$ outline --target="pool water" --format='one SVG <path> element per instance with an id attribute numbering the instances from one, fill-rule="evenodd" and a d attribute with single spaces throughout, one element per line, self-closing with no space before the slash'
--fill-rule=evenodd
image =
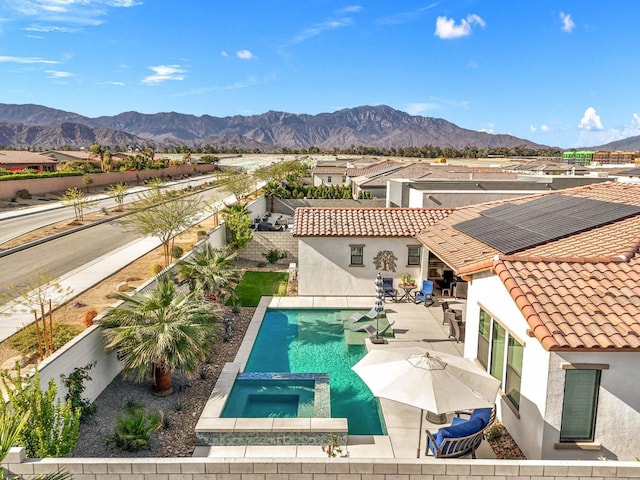
<path id="1" fill-rule="evenodd" d="M 283 418 L 314 417 L 314 404 L 315 388 L 313 380 L 289 380 L 269 381 L 236 379 L 232 391 L 226 404 L 223 416 L 231 418 Z"/>
<path id="2" fill-rule="evenodd" d="M 353 310 L 341 310 L 284 309 L 267 311 L 245 368 L 243 372 L 329 373 L 331 418 L 348 418 L 349 435 L 387 435 L 378 401 L 363 382 L 350 368 L 366 354 L 365 345 L 347 345 L 344 336 L 343 320 L 353 314 Z M 294 408 L 289 405 L 280 408 L 290 412 Z"/>

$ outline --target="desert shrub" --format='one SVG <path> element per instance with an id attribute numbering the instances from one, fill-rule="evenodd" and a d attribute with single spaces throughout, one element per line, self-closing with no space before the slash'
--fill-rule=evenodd
<path id="1" fill-rule="evenodd" d="M 26 327 L 8 339 L 9 346 L 14 349 L 25 355 L 31 355 L 38 352 L 38 347 L 37 332 L 33 324 Z M 61 324 L 55 323 L 53 330 L 53 338 L 54 350 L 56 350 L 77 336 L 82 330 L 80 327 L 67 324 Z"/>
<path id="2" fill-rule="evenodd" d="M 268 262 L 272 264 L 277 262 L 278 260 L 283 259 L 287 257 L 287 253 L 276 249 L 272 249 L 265 253 L 263 253 L 263 255 L 267 260 Z"/>
<path id="3" fill-rule="evenodd" d="M 96 365 L 95 361 L 83 367 L 76 367 L 70 375 L 66 376 L 62 373 L 61 378 L 68 391 L 65 400 L 70 401 L 73 409 L 79 409 L 81 416 L 81 420 L 96 412 L 98 408 L 87 399 L 82 397 L 85 387 L 84 381 L 92 379 L 87 372 Z"/>
<path id="4" fill-rule="evenodd" d="M 154 264 L 152 267 L 152 271 L 153 275 L 157 275 L 158 274 L 162 271 L 164 267 L 160 264 Z"/>
<path id="5" fill-rule="evenodd" d="M 176 245 L 172 247 L 170 251 L 170 255 L 175 259 L 181 258 L 184 253 L 184 249 L 181 247 Z"/>
<path id="6" fill-rule="evenodd" d="M 207 236 L 207 232 L 204 230 L 198 230 L 197 232 L 197 236 L 198 240 L 201 240 Z"/>
<path id="7" fill-rule="evenodd" d="M 108 437 L 108 440 L 124 450 L 134 452 L 149 445 L 150 436 L 162 426 L 163 422 L 163 416 L 161 411 L 147 413 L 142 407 L 135 407 L 129 409 L 118 417 L 114 433 Z"/>
<path id="8" fill-rule="evenodd" d="M 4 389 L 7 393 L 9 402 L 0 401 L 0 415 L 9 411 L 18 416 L 30 412 L 29 418 L 25 427 L 20 434 L 18 443 L 24 446 L 28 457 L 35 458 L 68 456 L 73 450 L 79 438 L 80 411 L 72 407 L 70 401 L 61 402 L 57 395 L 57 387 L 53 378 L 50 379 L 46 389 L 41 389 L 39 372 L 37 368 L 32 378 L 23 375 L 18 367 L 15 375 L 11 376 L 7 370 L 0 372 L 0 376 Z"/>
<path id="9" fill-rule="evenodd" d="M 492 425 L 486 432 L 486 437 L 487 441 L 491 442 L 498 441 L 503 435 L 502 429 L 497 425 Z"/>
<path id="10" fill-rule="evenodd" d="M 33 197 L 27 189 L 21 189 L 17 191 L 16 191 L 15 195 L 17 198 L 24 199 L 30 199 Z"/>
<path id="11" fill-rule="evenodd" d="M 98 313 L 97 310 L 93 309 L 86 312 L 85 315 L 83 323 L 84 323 L 85 327 L 90 327 L 93 325 L 93 321 L 95 317 L 96 317 Z"/>

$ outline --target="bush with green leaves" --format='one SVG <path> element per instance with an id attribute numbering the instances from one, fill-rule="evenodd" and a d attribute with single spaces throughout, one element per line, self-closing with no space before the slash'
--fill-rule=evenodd
<path id="1" fill-rule="evenodd" d="M 184 253 L 184 249 L 181 247 L 176 245 L 172 247 L 171 248 L 170 253 L 172 257 L 172 258 L 177 259 L 181 258 Z"/>
<path id="2" fill-rule="evenodd" d="M 267 260 L 269 263 L 273 264 L 277 262 L 278 260 L 282 259 L 287 258 L 287 253 L 283 251 L 277 250 L 279 249 L 272 249 L 267 252 L 262 254 Z"/>
<path id="3" fill-rule="evenodd" d="M 84 381 L 91 380 L 88 372 L 96 365 L 95 361 L 83 367 L 76 367 L 71 374 L 67 376 L 63 374 L 61 376 L 64 384 L 68 391 L 65 399 L 71 402 L 72 407 L 75 409 L 80 409 L 81 415 L 81 419 L 83 420 L 88 416 L 96 412 L 97 407 L 87 399 L 82 397 L 85 387 Z"/>
<path id="4" fill-rule="evenodd" d="M 25 427 L 18 436 L 18 445 L 25 447 L 26 455 L 31 458 L 58 457 L 68 456 L 73 450 L 79 438 L 79 429 L 81 413 L 79 409 L 74 409 L 69 399 L 63 402 L 57 397 L 57 388 L 54 380 L 50 379 L 47 389 L 42 391 L 40 385 L 40 375 L 37 367 L 31 379 L 23 375 L 17 363 L 14 377 L 6 370 L 0 373 L 0 377 L 8 398 L 8 403 L 0 402 L 0 415 L 12 414 L 17 416 L 21 416 L 28 412 L 30 414 Z"/>
<path id="5" fill-rule="evenodd" d="M 114 433 L 107 439 L 124 450 L 134 452 L 139 450 L 144 447 L 148 446 L 151 435 L 159 429 L 163 423 L 163 416 L 161 411 L 148 413 L 141 407 L 137 405 L 133 405 L 117 419 Z"/>

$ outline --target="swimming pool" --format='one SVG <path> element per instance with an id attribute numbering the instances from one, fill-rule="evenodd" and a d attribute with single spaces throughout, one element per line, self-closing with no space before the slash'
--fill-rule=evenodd
<path id="1" fill-rule="evenodd" d="M 243 373 L 254 372 L 327 373 L 329 377 L 331 418 L 347 418 L 349 435 L 386 435 L 386 430 L 378 401 L 351 368 L 359 360 L 367 353 L 364 345 L 348 345 L 345 339 L 343 321 L 352 314 L 354 310 L 320 309 L 270 309 L 266 312 Z M 290 415 L 294 409 L 292 395 L 288 392 L 283 397 L 283 404 L 274 407 L 273 416 Z M 221 416 L 226 417 L 238 416 L 238 407 L 232 407 L 236 402 L 227 402 Z M 262 397 L 259 409 L 263 415 L 268 404 L 273 398 Z M 247 398 L 253 394 L 245 392 L 241 394 Z M 235 383 L 230 398 L 237 389 Z"/>

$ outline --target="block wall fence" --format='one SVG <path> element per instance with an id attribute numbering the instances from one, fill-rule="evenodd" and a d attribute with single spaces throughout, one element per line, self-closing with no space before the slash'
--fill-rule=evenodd
<path id="1" fill-rule="evenodd" d="M 67 458 L 25 459 L 23 448 L 13 448 L 7 456 L 3 465 L 9 474 L 22 476 L 27 479 L 36 475 L 52 473 L 64 470 L 72 474 L 74 480 L 409 480 L 547 480 L 568 479 L 627 480 L 640 478 L 640 462 L 536 461 L 433 459 L 362 459 L 338 458 L 235 458 L 231 459 L 197 458 Z"/>

